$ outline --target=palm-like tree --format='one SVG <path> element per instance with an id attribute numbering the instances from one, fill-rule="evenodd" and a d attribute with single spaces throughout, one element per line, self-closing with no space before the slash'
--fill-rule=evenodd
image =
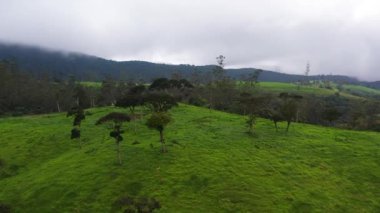
<path id="1" fill-rule="evenodd" d="M 112 112 L 100 118 L 96 123 L 96 125 L 98 125 L 109 122 L 113 122 L 113 129 L 110 133 L 110 137 L 113 137 L 115 140 L 117 147 L 117 153 L 119 164 L 121 165 L 120 147 L 120 143 L 123 139 L 122 135 L 124 132 L 121 128 L 123 123 L 125 122 L 129 122 L 131 119 L 132 118 L 128 115 L 124 113 L 114 112 Z"/>
<path id="2" fill-rule="evenodd" d="M 171 118 L 169 114 L 164 112 L 155 112 L 157 113 L 153 113 L 149 119 L 148 119 L 146 124 L 149 128 L 154 129 L 156 129 L 160 134 L 160 142 L 162 146 L 161 152 L 167 152 L 167 150 L 165 144 L 164 134 L 163 134 L 165 126 L 171 122 Z"/>

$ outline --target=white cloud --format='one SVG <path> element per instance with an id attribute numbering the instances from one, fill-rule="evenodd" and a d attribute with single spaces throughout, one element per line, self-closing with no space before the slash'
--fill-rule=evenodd
<path id="1" fill-rule="evenodd" d="M 238 0 L 234 1 L 220 0 L 102 0 L 33 0 L 0 0 L 0 40 L 38 45 L 46 47 L 86 53 L 103 57 L 124 60 L 135 59 L 171 63 L 207 64 L 214 63 L 215 55 L 224 54 L 227 58 L 227 65 L 231 67 L 243 67 L 250 66 L 278 70 L 291 73 L 303 73 L 307 61 L 311 61 L 312 67 L 311 74 L 328 73 L 356 76 L 369 80 L 380 80 L 380 71 L 378 73 L 380 48 L 380 3 L 375 0 L 332 0 L 328 1 L 314 0 Z"/>

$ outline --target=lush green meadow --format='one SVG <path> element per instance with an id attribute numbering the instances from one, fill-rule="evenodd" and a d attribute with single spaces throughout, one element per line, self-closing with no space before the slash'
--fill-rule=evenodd
<path id="1" fill-rule="evenodd" d="M 100 88 L 102 84 L 101 82 L 84 81 L 83 81 L 81 81 L 80 84 L 86 87 Z"/>
<path id="2" fill-rule="evenodd" d="M 309 93 L 323 95 L 333 95 L 337 91 L 335 90 L 331 90 L 323 88 L 320 88 L 316 86 L 308 86 L 302 85 L 298 86 L 298 85 L 291 83 L 271 82 L 260 82 L 258 88 L 264 90 L 272 91 L 277 93 L 285 91 L 296 93 Z"/>
<path id="3" fill-rule="evenodd" d="M 354 92 L 359 94 L 368 95 L 380 95 L 380 90 L 367 87 L 358 85 L 353 85 L 345 84 L 347 85 L 343 85 L 343 87 L 344 89 L 349 91 L 350 92 Z"/>
<path id="4" fill-rule="evenodd" d="M 311 94 L 319 96 L 329 96 L 334 95 L 339 92 L 338 91 L 335 87 L 335 85 L 333 89 L 321 88 L 315 85 L 302 85 L 298 86 L 298 85 L 292 83 L 270 82 L 260 82 L 255 89 L 257 90 L 255 91 L 268 92 L 276 93 L 287 92 L 301 94 L 306 94 L 310 95 Z M 346 91 L 342 91 L 338 93 L 342 96 L 353 99 L 357 99 L 360 97 L 358 96 L 353 95 Z M 362 88 L 366 88 L 368 87 L 364 87 Z"/>
<path id="5" fill-rule="evenodd" d="M 80 150 L 78 143 L 69 139 L 72 119 L 66 118 L 65 114 L 56 114 L 0 119 L 0 158 L 5 163 L 0 169 L 0 202 L 11 205 L 15 212 L 115 212 L 122 211 L 113 204 L 120 198 L 127 195 L 135 197 L 149 197 L 157 199 L 163 207 L 157 212 L 380 212 L 380 134 L 371 132 L 359 132 L 301 124 L 292 125 L 288 134 L 284 130 L 285 124 L 280 124 L 283 128 L 277 133 L 269 121 L 259 119 L 255 137 L 246 134 L 245 117 L 186 105 L 182 105 L 171 110 L 174 120 L 166 131 L 169 153 L 160 154 L 159 133 L 144 126 L 145 119 L 135 121 L 126 125 L 125 139 L 122 143 L 123 165 L 118 166 L 114 142 L 109 136 L 109 126 L 94 126 L 97 119 L 111 111 L 127 111 L 116 108 L 101 108 L 88 110 L 92 113 L 82 123 L 82 139 L 84 146 Z"/>

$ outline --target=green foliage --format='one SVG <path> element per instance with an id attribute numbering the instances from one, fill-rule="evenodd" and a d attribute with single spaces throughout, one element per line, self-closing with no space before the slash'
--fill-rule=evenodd
<path id="1" fill-rule="evenodd" d="M 79 106 L 78 107 L 74 107 L 69 110 L 66 115 L 66 117 L 69 117 L 74 116 L 73 125 L 73 127 L 71 131 L 71 135 L 70 138 L 73 139 L 78 139 L 78 142 L 80 146 L 81 149 L 82 147 L 82 145 L 80 139 L 81 135 L 81 131 L 80 128 L 82 120 L 86 119 L 85 118 L 85 113 L 83 109 Z"/>
<path id="2" fill-rule="evenodd" d="M 144 104 L 144 100 L 141 94 L 128 94 L 124 96 L 117 100 L 115 105 L 119 107 L 129 108 L 131 113 L 134 113 L 135 106 L 136 107 Z"/>
<path id="3" fill-rule="evenodd" d="M 171 122 L 171 118 L 169 114 L 167 113 L 160 112 L 158 113 L 153 113 L 147 121 L 146 124 L 149 128 L 155 129 L 159 131 L 163 131 L 166 125 L 170 123 Z"/>
<path id="4" fill-rule="evenodd" d="M 144 101 L 153 112 L 166 112 L 172 108 L 178 105 L 177 102 L 176 98 L 166 93 L 162 92 L 153 92 L 146 94 L 144 97 Z"/>
<path id="5" fill-rule="evenodd" d="M 74 118 L 73 122 L 73 126 L 80 126 L 83 119 L 84 121 L 85 117 L 85 113 L 84 110 L 80 107 L 74 107 L 72 108 L 68 111 L 66 116 L 69 117 L 73 116 Z"/>
<path id="6" fill-rule="evenodd" d="M 83 109 L 79 106 L 71 108 L 68 112 L 67 111 L 66 117 L 69 117 L 74 116 L 73 125 L 73 127 L 71 131 L 71 135 L 70 138 L 73 139 L 78 139 L 78 142 L 80 146 L 80 148 L 82 148 L 82 144 L 80 140 L 81 135 L 81 131 L 80 128 L 82 120 L 86 119 L 85 118 L 85 113 Z"/>
<path id="7" fill-rule="evenodd" d="M 162 146 L 161 151 L 163 152 L 167 152 L 166 146 L 165 143 L 164 135 L 163 133 L 164 129 L 171 121 L 172 120 L 169 114 L 165 112 L 159 112 L 157 113 L 153 113 L 147 120 L 146 125 L 150 128 L 159 131 L 160 135 L 160 141 Z"/>
<path id="8" fill-rule="evenodd" d="M 112 112 L 100 118 L 96 123 L 96 125 L 99 125 L 108 122 L 115 122 L 113 123 L 117 124 L 125 122 L 129 122 L 131 119 L 132 118 L 128 115 L 124 113 L 118 112 Z"/>
<path id="9" fill-rule="evenodd" d="M 255 123 L 256 125 L 256 120 L 257 118 L 255 114 L 249 114 L 247 119 L 246 122 L 246 123 L 248 127 L 248 133 L 252 134 L 254 132 L 253 130 Z"/>
<path id="10" fill-rule="evenodd" d="M 75 127 L 71 130 L 71 139 L 75 139 L 80 138 L 80 129 L 79 129 Z"/>
<path id="11" fill-rule="evenodd" d="M 184 79 L 180 79 L 180 80 L 163 78 L 158 78 L 153 81 L 149 87 L 150 90 L 160 90 L 173 89 L 173 88 L 177 89 L 192 88 L 194 87 L 188 80 Z"/>

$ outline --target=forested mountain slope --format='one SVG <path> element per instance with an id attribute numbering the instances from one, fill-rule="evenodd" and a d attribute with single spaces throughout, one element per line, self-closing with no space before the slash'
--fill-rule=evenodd
<path id="1" fill-rule="evenodd" d="M 38 76 L 48 75 L 58 79 L 66 79 L 70 76 L 75 76 L 78 80 L 87 81 L 98 81 L 102 80 L 106 77 L 111 77 L 123 80 L 129 79 L 150 81 L 155 78 L 162 77 L 170 77 L 172 73 L 181 73 L 184 77 L 189 77 L 194 73 L 198 72 L 203 73 L 213 70 L 214 66 L 210 65 L 202 66 L 184 65 L 159 64 L 142 61 L 125 61 L 121 62 L 109 60 L 93 56 L 86 55 L 78 53 L 66 53 L 29 46 L 15 45 L 0 43 L 0 59 L 6 59 L 14 61 L 20 69 L 33 73 Z M 294 75 L 264 70 L 259 77 L 259 81 L 284 82 L 294 82 L 305 79 L 300 75 Z M 328 75 L 324 76 L 310 76 L 309 80 L 317 79 L 321 79 L 348 83 L 359 84 L 360 82 L 352 77 L 333 75 Z M 232 77 L 236 78 L 240 78 L 257 70 L 253 68 L 243 68 L 241 69 L 227 69 L 227 74 Z M 377 83 L 372 83 L 371 86 L 380 87 Z"/>

